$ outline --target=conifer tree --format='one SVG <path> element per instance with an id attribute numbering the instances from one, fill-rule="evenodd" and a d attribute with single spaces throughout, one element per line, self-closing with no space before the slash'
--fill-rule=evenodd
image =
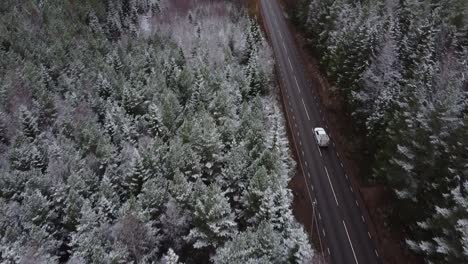
<path id="1" fill-rule="evenodd" d="M 227 200 L 222 193 L 221 189 L 215 183 L 202 189 L 198 197 L 194 197 L 193 220 L 194 226 L 186 238 L 189 241 L 193 242 L 193 248 L 202 248 L 211 247 L 215 248 L 231 238 L 236 233 L 236 225 L 231 208 Z"/>
<path id="2" fill-rule="evenodd" d="M 22 126 L 22 129 L 25 136 L 31 139 L 35 139 L 37 135 L 38 137 L 39 131 L 38 126 L 37 119 L 25 106 L 21 106 L 19 110 L 20 118 Z"/>

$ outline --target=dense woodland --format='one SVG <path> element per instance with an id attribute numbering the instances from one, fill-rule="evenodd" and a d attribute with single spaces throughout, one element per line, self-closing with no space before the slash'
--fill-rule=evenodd
<path id="1" fill-rule="evenodd" d="M 292 193 L 287 187 L 295 166 L 289 152 L 283 117 L 276 98 L 271 51 L 256 22 L 248 17 L 240 5 L 224 1 L 202 4 L 178 17 L 170 14 L 167 1 L 139 0 L 100 1 L 90 0 L 1 0 L 0 9 L 0 263 L 209 263 L 310 263 L 313 253 L 307 235 L 291 214 Z M 157 19 L 163 14 L 171 20 Z"/>
<path id="2" fill-rule="evenodd" d="M 320 67 L 334 85 L 338 94 L 345 99 L 347 108 L 352 114 L 355 124 L 355 132 L 366 136 L 363 148 L 368 150 L 372 166 L 372 174 L 366 179 L 371 182 L 382 183 L 393 191 L 394 199 L 389 217 L 395 228 L 404 230 L 406 246 L 422 256 L 427 263 L 468 263 L 468 64 L 468 2 L 464 0 L 377 0 L 359 1 L 337 0 L 298 0 L 294 18 L 305 34 L 309 48 L 320 58 Z"/>

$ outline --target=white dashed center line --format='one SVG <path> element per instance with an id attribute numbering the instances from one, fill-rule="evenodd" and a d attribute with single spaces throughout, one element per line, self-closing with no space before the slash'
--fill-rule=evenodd
<path id="1" fill-rule="evenodd" d="M 302 103 L 306 113 L 308 119 L 310 122 L 310 117 L 308 111 L 304 102 L 304 100 L 302 97 Z"/>
<path id="2" fill-rule="evenodd" d="M 299 93 L 301 93 L 300 89 L 296 76 L 294 76 L 296 84 L 297 89 Z"/>
<path id="3" fill-rule="evenodd" d="M 359 263 L 356 256 L 352 242 L 351 242 L 347 227 L 344 220 L 342 222 L 346 233 L 348 238 L 348 240 L 352 250 L 356 264 L 358 264 Z"/>
<path id="4" fill-rule="evenodd" d="M 329 181 L 329 183 L 333 193 L 335 201 L 336 201 L 337 206 L 339 206 L 339 204 L 335 193 L 334 188 L 331 181 L 327 168 L 325 166 L 325 172 L 326 170 L 327 177 Z"/>

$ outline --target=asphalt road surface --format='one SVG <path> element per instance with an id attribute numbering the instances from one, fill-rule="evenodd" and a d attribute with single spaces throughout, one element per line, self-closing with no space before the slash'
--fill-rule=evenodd
<path id="1" fill-rule="evenodd" d="M 360 197 L 354 189 L 336 150 L 332 134 L 329 148 L 319 148 L 313 134 L 313 127 L 323 127 L 328 131 L 317 93 L 318 88 L 307 79 L 300 54 L 277 0 L 261 0 L 261 13 L 276 59 L 276 65 L 281 83 L 281 90 L 286 108 L 286 113 L 296 149 L 298 153 L 299 168 L 307 183 L 308 199 L 314 209 L 311 213 L 316 220 L 314 232 L 319 232 L 320 246 L 328 263 L 339 264 L 353 264 L 382 263 L 368 226 L 369 217 Z"/>

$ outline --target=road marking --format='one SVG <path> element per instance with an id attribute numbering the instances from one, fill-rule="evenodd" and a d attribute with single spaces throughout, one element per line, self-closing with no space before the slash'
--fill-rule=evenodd
<path id="1" fill-rule="evenodd" d="M 368 235 L 371 240 L 372 238 L 372 237 L 369 231 L 368 234 Z"/>
<path id="2" fill-rule="evenodd" d="M 335 148 L 335 143 L 333 141 L 332 143 Z"/>
<path id="3" fill-rule="evenodd" d="M 340 163 L 341 167 L 343 167 L 343 163 L 341 161 Z"/>
<path id="4" fill-rule="evenodd" d="M 305 177 L 305 172 L 302 166 L 301 162 L 299 162 L 302 172 L 304 179 L 307 183 L 306 175 Z M 286 111 L 287 120 L 289 127 L 291 127 L 290 118 L 289 114 L 288 116 L 288 111 Z M 308 196 L 310 201 L 312 202 L 313 201 L 312 198 L 309 188 L 307 188 Z M 320 244 L 321 252 L 323 252 L 323 249 L 320 236 L 319 234 L 319 240 Z M 316 221 L 317 231 L 318 232 L 319 232 L 318 221 Z M 295 146 L 295 140 L 294 136 L 292 137 L 293 143 Z M 285 90 L 281 89 L 281 92 L 284 97 L 284 91 Z M 299 132 L 297 132 L 297 136 L 299 137 Z M 323 256 L 323 258 L 325 262 L 325 258 Z M 291 113 L 292 111 L 292 106 L 291 108 Z M 295 149 L 296 149 L 297 152 L 297 146 Z M 284 41 L 283 44 L 284 46 Z M 307 187 L 307 185 L 305 186 Z M 312 187 L 313 189 L 313 186 Z"/>
<path id="5" fill-rule="evenodd" d="M 322 157 L 322 153 L 319 146 L 317 144 L 317 147 L 321 157 Z"/>
<path id="6" fill-rule="evenodd" d="M 288 57 L 289 64 L 292 71 L 293 71 L 293 68 L 290 58 Z"/>
<path id="7" fill-rule="evenodd" d="M 303 150 L 302 151 L 302 156 L 304 156 L 304 154 L 305 154 Z"/>
<path id="8" fill-rule="evenodd" d="M 343 225 L 348 238 L 349 243 L 351 247 L 354 257 L 355 261 L 357 264 L 359 263 L 356 256 L 356 253 L 355 253 L 353 245 L 350 239 L 350 238 L 347 227 L 344 220 L 342 220 Z"/>
<path id="9" fill-rule="evenodd" d="M 322 229 L 323 236 L 325 237 L 326 235 L 325 231 L 326 230 Z"/>
<path id="10" fill-rule="evenodd" d="M 349 179 L 347 174 L 345 174 L 346 179 Z"/>
<path id="11" fill-rule="evenodd" d="M 339 206 L 339 204 L 334 190 L 329 174 L 327 169 L 325 166 L 325 172 L 326 170 L 327 177 L 329 181 L 329 183 L 331 187 L 333 193 L 337 206 Z"/>
<path id="12" fill-rule="evenodd" d="M 340 157 L 339 153 L 337 151 L 336 154 L 337 152 L 337 157 Z"/>
<path id="13" fill-rule="evenodd" d="M 364 216 L 361 215 L 362 220 L 365 224 L 365 220 Z"/>
<path id="14" fill-rule="evenodd" d="M 379 257 L 379 255 L 376 249 L 374 251 L 376 256 Z"/>
<path id="15" fill-rule="evenodd" d="M 286 53 L 287 53 L 287 52 L 284 41 L 283 42 L 282 41 L 283 47 Z"/>
<path id="16" fill-rule="evenodd" d="M 279 36 L 280 34 L 281 39 L 283 39 L 282 35 L 280 30 L 278 30 Z"/>
<path id="17" fill-rule="evenodd" d="M 308 164 L 306 160 L 305 162 L 305 166 L 308 167 Z"/>
<path id="18" fill-rule="evenodd" d="M 300 143 L 300 146 L 302 146 L 302 141 L 298 142 Z"/>
<path id="19" fill-rule="evenodd" d="M 359 207 L 359 204 L 357 200 L 355 202 L 358 207 Z"/>
<path id="20" fill-rule="evenodd" d="M 297 88 L 298 92 L 301 93 L 300 89 L 296 76 L 294 76 Z"/>
<path id="21" fill-rule="evenodd" d="M 294 114 L 293 117 L 294 121 L 296 119 Z"/>
<path id="22" fill-rule="evenodd" d="M 321 214 L 319 212 L 319 219 L 322 220 Z"/>
<path id="23" fill-rule="evenodd" d="M 330 248 L 327 248 L 328 254 L 331 255 Z"/>
<path id="24" fill-rule="evenodd" d="M 307 173 L 309 178 L 311 177 L 309 172 Z"/>
<path id="25" fill-rule="evenodd" d="M 310 122 L 310 117 L 308 111 L 304 102 L 304 99 L 302 98 L 301 97 L 303 105 L 308 119 Z"/>
<path id="26" fill-rule="evenodd" d="M 351 192 L 354 192 L 353 187 L 352 189 L 352 185 L 350 188 Z"/>

